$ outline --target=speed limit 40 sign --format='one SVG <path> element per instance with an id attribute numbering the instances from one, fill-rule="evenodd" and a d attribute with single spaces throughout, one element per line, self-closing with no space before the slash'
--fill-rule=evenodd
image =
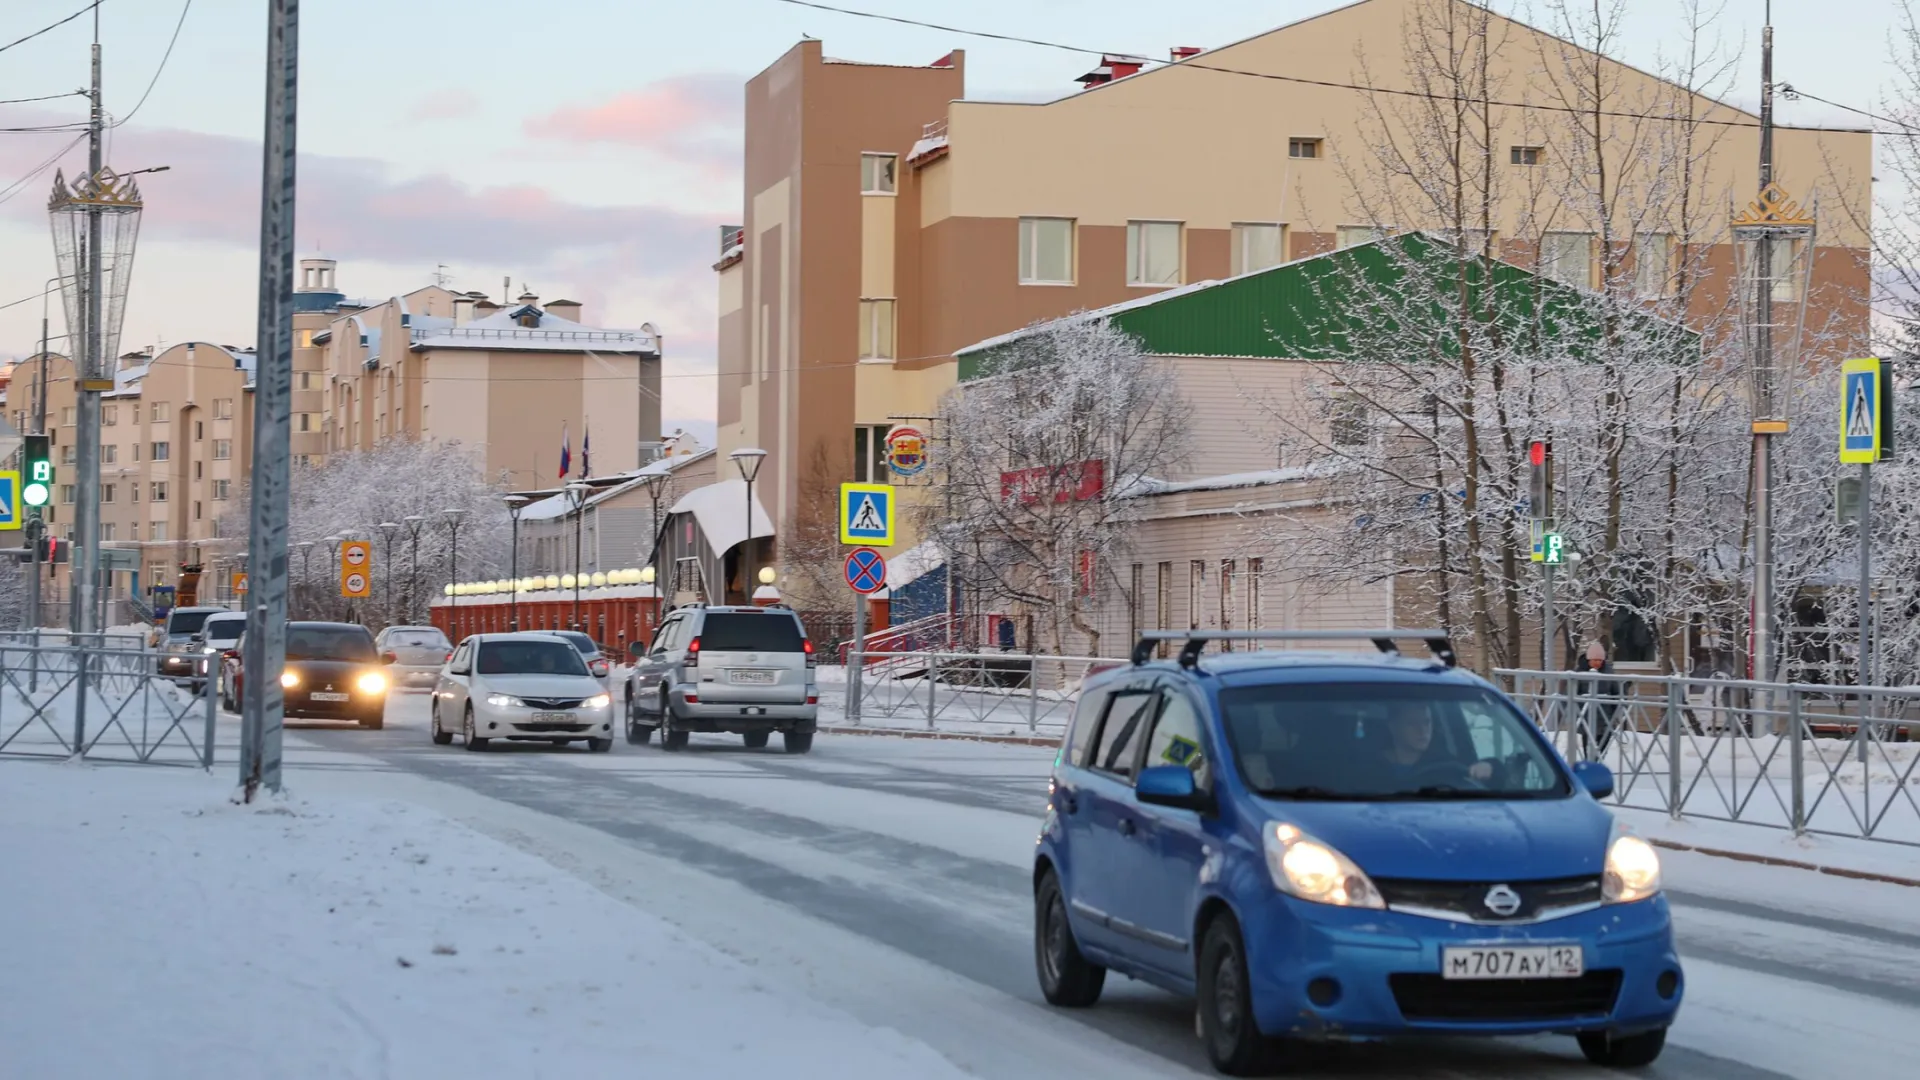
<path id="1" fill-rule="evenodd" d="M 340 551 L 340 595 L 345 598 L 358 599 L 370 597 L 373 551 L 370 541 L 347 541 L 342 543 Z"/>

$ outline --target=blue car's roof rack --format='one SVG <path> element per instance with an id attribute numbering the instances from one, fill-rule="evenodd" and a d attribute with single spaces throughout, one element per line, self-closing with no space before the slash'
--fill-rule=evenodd
<path id="1" fill-rule="evenodd" d="M 1398 640 L 1418 640 L 1424 642 L 1435 658 L 1449 668 L 1457 666 L 1457 658 L 1446 631 L 1396 629 L 1374 630 L 1278 631 L 1227 631 L 1196 629 L 1144 632 L 1132 651 L 1131 658 L 1135 666 L 1146 664 L 1158 644 L 1165 642 L 1182 642 L 1178 660 L 1182 668 L 1194 668 L 1201 653 L 1209 641 L 1331 642 L 1364 640 L 1372 642 L 1381 653 L 1399 656 Z"/>

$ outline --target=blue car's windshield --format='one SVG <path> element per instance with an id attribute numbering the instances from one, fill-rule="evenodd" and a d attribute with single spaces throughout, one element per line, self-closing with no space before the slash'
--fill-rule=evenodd
<path id="1" fill-rule="evenodd" d="M 1496 694 L 1477 686 L 1421 683 L 1329 682 L 1245 686 L 1222 690 L 1220 700 L 1228 736 L 1244 779 L 1257 793 L 1277 798 L 1369 800 L 1545 798 L 1571 794 L 1567 781 L 1522 716 Z"/>

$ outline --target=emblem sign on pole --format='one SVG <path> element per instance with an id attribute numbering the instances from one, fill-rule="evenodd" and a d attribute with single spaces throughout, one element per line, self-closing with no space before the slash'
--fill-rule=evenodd
<path id="1" fill-rule="evenodd" d="M 342 543 L 340 551 L 340 593 L 343 598 L 362 599 L 371 597 L 372 544 L 368 541 L 353 540 Z"/>
<path id="2" fill-rule="evenodd" d="M 911 425 L 902 424 L 890 429 L 885 438 L 886 461 L 890 470 L 897 475 L 910 477 L 923 472 L 928 464 L 928 446 L 926 434 L 920 429 Z"/>

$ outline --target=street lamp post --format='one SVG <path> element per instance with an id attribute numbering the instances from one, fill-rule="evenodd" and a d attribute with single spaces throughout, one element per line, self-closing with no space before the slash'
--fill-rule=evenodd
<path id="1" fill-rule="evenodd" d="M 310 571 L 310 559 L 312 550 L 315 545 L 314 541 L 303 541 L 294 545 L 302 554 L 302 571 L 301 590 L 303 594 L 303 601 L 301 605 L 303 616 L 311 617 L 312 611 L 312 589 Z"/>
<path id="2" fill-rule="evenodd" d="M 517 595 L 520 584 L 520 577 L 518 573 L 518 525 L 521 513 L 530 500 L 526 495 L 510 494 L 504 497 L 512 525 L 510 564 L 510 609 L 509 626 L 511 630 L 516 632 L 520 629 L 517 614 Z"/>
<path id="3" fill-rule="evenodd" d="M 342 535 L 336 534 L 324 537 L 322 542 L 327 543 L 330 554 L 330 574 L 333 581 L 338 583 L 339 573 L 338 554 L 340 546 L 346 538 Z M 325 607 L 329 612 L 334 606 L 330 598 Z"/>
<path id="4" fill-rule="evenodd" d="M 391 625 L 394 621 L 393 612 L 393 577 L 392 548 L 394 540 L 402 527 L 399 523 L 390 521 L 379 523 L 376 527 L 382 534 L 385 541 L 385 556 L 386 580 L 385 613 L 387 624 Z"/>
<path id="5" fill-rule="evenodd" d="M 454 623 L 454 618 L 457 614 L 457 539 L 460 522 L 466 511 L 458 508 L 446 508 L 442 513 L 446 521 L 450 536 L 449 594 L 451 607 L 449 625 L 455 629 L 455 633 L 448 636 L 457 636 L 457 627 Z"/>
<path id="6" fill-rule="evenodd" d="M 567 485 L 565 491 L 574 511 L 576 539 L 574 557 L 572 624 L 574 630 L 580 630 L 580 590 L 584 578 L 582 560 L 583 507 L 586 496 L 591 490 L 590 485 L 577 481 Z"/>
<path id="7" fill-rule="evenodd" d="M 406 515 L 403 520 L 410 536 L 410 563 L 409 586 L 407 593 L 407 622 L 415 622 L 415 605 L 418 597 L 418 544 L 420 533 L 426 519 L 421 515 Z"/>
<path id="8" fill-rule="evenodd" d="M 646 474 L 642 480 L 650 500 L 652 513 L 651 520 L 652 527 L 649 553 L 647 561 L 648 566 L 657 566 L 659 547 L 660 519 L 660 500 L 666 485 L 671 478 L 666 472 Z"/>
<path id="9" fill-rule="evenodd" d="M 746 515 L 740 562 L 740 575 L 746 604 L 751 605 L 755 589 L 752 571 L 752 538 L 753 485 L 767 455 L 764 449 L 748 447 L 733 451 L 729 456 L 736 466 L 746 484 Z"/>

